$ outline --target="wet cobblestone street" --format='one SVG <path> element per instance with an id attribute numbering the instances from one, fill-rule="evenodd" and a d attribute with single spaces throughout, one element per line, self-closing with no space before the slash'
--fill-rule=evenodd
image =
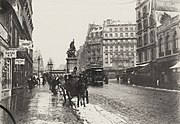
<path id="1" fill-rule="evenodd" d="M 37 87 L 30 92 L 25 91 L 20 93 L 16 96 L 14 96 L 10 99 L 5 99 L 7 100 L 2 101 L 2 104 L 5 104 L 7 108 L 9 108 L 14 116 L 16 120 L 17 124 L 64 124 L 81 124 L 82 122 L 76 115 L 74 111 L 71 108 L 62 106 L 62 102 L 63 102 L 62 96 L 56 96 L 52 95 L 48 88 L 50 87 L 46 86 L 39 86 L 41 87 Z M 10 118 L 1 110 L 1 124 L 10 124 L 12 123 Z"/>

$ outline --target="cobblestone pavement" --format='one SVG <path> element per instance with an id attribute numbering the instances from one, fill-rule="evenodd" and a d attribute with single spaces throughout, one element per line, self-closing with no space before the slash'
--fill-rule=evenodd
<path id="1" fill-rule="evenodd" d="M 114 83 L 110 83 L 101 87 L 89 87 L 90 99 L 91 104 L 97 105 L 110 112 L 115 114 L 116 115 L 121 115 L 128 123 L 133 124 L 180 124 L 180 92 L 176 91 L 165 90 L 149 88 L 140 87 L 136 87 L 125 85 L 118 84 Z"/>
<path id="2" fill-rule="evenodd" d="M 16 95 L 9 99 L 2 101 L 1 104 L 3 104 L 9 109 L 15 117 L 18 124 L 84 124 L 134 124 L 180 124 L 180 92 L 168 90 L 155 89 L 151 88 L 137 87 L 130 86 L 113 83 L 109 83 L 104 85 L 103 87 L 88 87 L 90 103 L 85 105 L 87 107 L 80 106 L 76 111 L 66 106 L 62 106 L 63 99 L 60 95 L 55 96 L 48 90 L 48 86 L 42 87 L 43 86 L 37 87 L 31 92 L 21 92 L 20 94 Z M 11 120 L 1 109 L 0 114 L 0 124 L 11 124 Z"/>
<path id="3" fill-rule="evenodd" d="M 42 85 L 41 87 L 37 87 L 30 92 L 22 92 L 19 94 L 13 97 L 2 102 L 1 104 L 3 104 L 8 108 L 10 109 L 15 118 L 17 122 L 17 124 L 82 124 L 82 121 L 71 108 L 62 106 L 62 96 L 53 96 L 49 90 L 48 91 L 48 86 L 43 87 Z M 0 124 L 10 124 L 12 123 L 10 118 L 1 110 L 0 117 Z"/>

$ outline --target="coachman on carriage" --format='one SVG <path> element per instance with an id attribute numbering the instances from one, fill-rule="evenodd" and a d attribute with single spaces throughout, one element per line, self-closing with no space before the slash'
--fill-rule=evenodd
<path id="1" fill-rule="evenodd" d="M 76 105 L 72 102 L 72 98 L 77 97 L 77 107 L 79 107 L 79 104 L 80 102 L 82 106 L 83 104 L 85 108 L 85 100 L 87 104 L 89 103 L 88 94 L 88 86 L 84 75 L 82 74 L 76 75 L 78 74 L 73 73 L 69 73 L 67 74 L 66 74 L 64 78 L 65 82 L 62 91 L 63 89 L 64 103 L 66 103 L 68 97 L 69 102 L 71 107 L 74 105 Z"/>

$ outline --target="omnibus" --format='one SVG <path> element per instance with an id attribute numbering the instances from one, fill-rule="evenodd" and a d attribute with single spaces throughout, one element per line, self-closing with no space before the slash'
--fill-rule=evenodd
<path id="1" fill-rule="evenodd" d="M 104 74 L 103 67 L 90 67 L 86 69 L 85 72 L 87 76 L 88 84 L 92 85 L 93 86 L 103 86 Z"/>

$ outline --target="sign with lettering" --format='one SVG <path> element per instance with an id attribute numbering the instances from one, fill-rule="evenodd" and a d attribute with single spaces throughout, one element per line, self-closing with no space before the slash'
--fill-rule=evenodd
<path id="1" fill-rule="evenodd" d="M 32 45 L 32 41 L 24 40 L 20 40 L 19 42 L 20 48 L 23 48 L 32 49 L 33 43 Z"/>
<path id="2" fill-rule="evenodd" d="M 25 59 L 15 59 L 15 64 L 18 65 L 25 65 Z"/>
<path id="3" fill-rule="evenodd" d="M 17 56 L 17 50 L 7 50 L 6 52 L 5 50 L 4 57 L 5 58 L 16 58 Z"/>

